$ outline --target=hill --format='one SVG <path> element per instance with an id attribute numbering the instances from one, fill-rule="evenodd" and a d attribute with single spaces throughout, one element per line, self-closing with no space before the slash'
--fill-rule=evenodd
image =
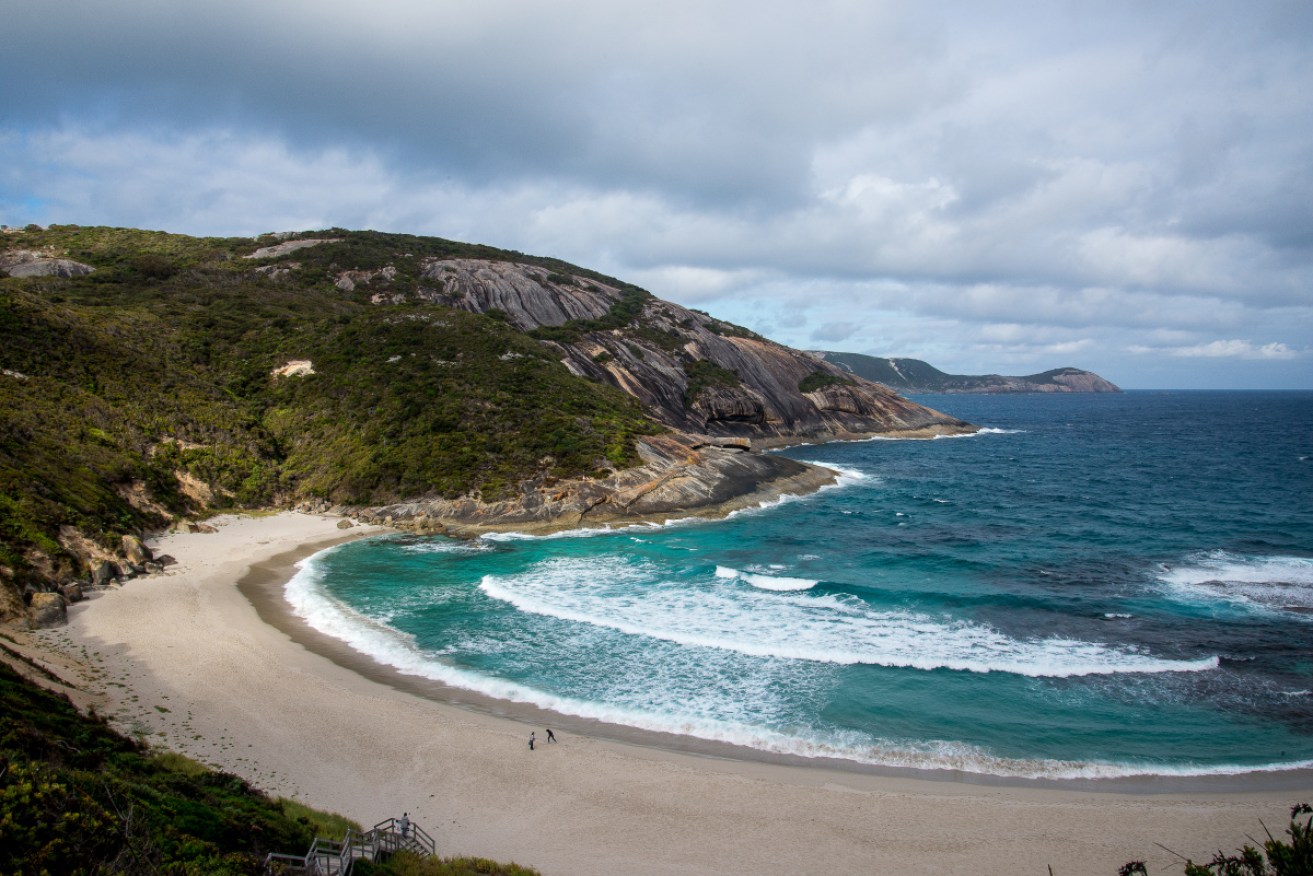
<path id="1" fill-rule="evenodd" d="M 22 617 L 37 593 L 65 584 L 131 577 L 149 560 L 125 538 L 222 508 L 328 506 L 423 531 L 468 531 L 469 527 L 554 526 L 676 513 L 722 505 L 760 489 L 814 489 L 829 475 L 784 458 L 741 452 L 750 448 L 880 433 L 921 434 L 970 428 L 805 353 L 780 346 L 738 327 L 660 300 L 638 287 L 561 261 L 435 238 L 339 230 L 247 238 L 202 238 L 130 229 L 31 226 L 0 235 L 0 619 Z"/>
<path id="2" fill-rule="evenodd" d="M 907 358 L 887 358 L 829 351 L 816 354 L 855 375 L 881 384 L 899 392 L 924 393 L 983 393 L 1084 392 L 1121 392 L 1120 388 L 1094 373 L 1071 367 L 1058 368 L 1027 376 L 975 375 L 955 375 L 942 372 L 922 360 Z"/>

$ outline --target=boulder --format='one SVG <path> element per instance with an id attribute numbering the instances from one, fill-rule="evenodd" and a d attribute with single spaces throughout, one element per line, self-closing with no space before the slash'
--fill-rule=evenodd
<path id="1" fill-rule="evenodd" d="M 91 582 L 92 586 L 102 587 L 110 584 L 117 575 L 116 568 L 111 564 L 102 560 L 93 560 L 91 564 Z"/>
<path id="2" fill-rule="evenodd" d="M 151 551 L 134 535 L 124 535 L 121 540 L 121 551 L 126 561 L 136 567 L 144 567 L 145 563 L 153 558 Z"/>
<path id="3" fill-rule="evenodd" d="M 346 529 L 353 528 L 354 524 L 350 519 L 343 518 L 338 522 L 337 527 L 339 529 Z"/>
<path id="4" fill-rule="evenodd" d="M 63 625 L 67 623 L 67 606 L 64 596 L 58 593 L 43 592 L 33 594 L 29 608 L 29 618 L 32 625 L 37 628 L 49 628 Z"/>
<path id="5" fill-rule="evenodd" d="M 176 558 L 166 554 L 156 556 L 154 562 L 160 566 L 165 567 L 178 564 Z"/>
<path id="6" fill-rule="evenodd" d="M 60 592 L 70 604 L 82 601 L 84 597 L 82 590 L 81 585 L 75 582 L 69 582 L 61 586 Z"/>
<path id="7" fill-rule="evenodd" d="M 48 252 L 21 250 L 14 250 L 0 254 L 0 275 L 6 275 L 17 278 L 34 277 L 56 277 L 67 278 L 83 276 L 94 271 L 93 267 L 70 259 L 54 257 Z"/>

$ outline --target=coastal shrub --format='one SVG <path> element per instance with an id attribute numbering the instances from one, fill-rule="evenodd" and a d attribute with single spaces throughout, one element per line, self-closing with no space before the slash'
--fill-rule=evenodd
<path id="1" fill-rule="evenodd" d="M 1287 840 L 1276 837 L 1264 826 L 1266 837 L 1261 849 L 1247 843 L 1234 854 L 1228 855 L 1219 850 L 1207 864 L 1196 864 L 1190 859 L 1185 859 L 1183 876 L 1313 876 L 1313 807 L 1305 802 L 1292 807 L 1289 826 L 1286 831 Z M 1144 861 L 1130 861 L 1118 870 L 1119 876 L 1150 876 Z M 1301 822 L 1300 815 L 1306 816 Z"/>
<path id="2" fill-rule="evenodd" d="M 705 359 L 686 361 L 684 368 L 687 380 L 684 397 L 686 407 L 691 407 L 701 393 L 711 387 L 732 388 L 741 386 L 742 382 L 737 372 Z"/>
<path id="3" fill-rule="evenodd" d="M 384 866 L 372 869 L 376 873 L 387 873 L 393 876 L 541 876 L 536 869 L 515 864 L 502 864 L 488 859 L 473 857 L 420 857 L 402 850 L 393 856 Z"/>
<path id="4" fill-rule="evenodd" d="M 814 392 L 825 387 L 835 385 L 853 385 L 853 381 L 822 371 L 815 371 L 805 377 L 798 385 L 799 392 L 804 393 Z"/>

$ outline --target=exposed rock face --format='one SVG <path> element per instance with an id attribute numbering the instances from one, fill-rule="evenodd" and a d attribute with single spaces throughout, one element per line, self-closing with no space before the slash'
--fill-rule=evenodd
<path id="1" fill-rule="evenodd" d="M 258 259 L 277 258 L 302 249 L 326 243 L 338 242 L 340 238 L 307 238 L 289 241 L 273 245 L 259 248 L 249 254 L 241 257 L 248 259 Z"/>
<path id="2" fill-rule="evenodd" d="M 29 250 L 12 250 L 0 254 L 0 274 L 16 278 L 33 277 L 58 277 L 69 278 L 87 275 L 94 271 L 93 267 L 70 259 L 57 257 L 49 253 Z"/>
<path id="3" fill-rule="evenodd" d="M 421 275 L 434 285 L 428 296 L 432 300 L 477 313 L 498 310 L 506 314 L 508 323 L 522 330 L 528 330 L 542 326 L 558 326 L 575 319 L 596 319 L 605 315 L 620 297 L 620 290 L 597 281 L 556 282 L 545 268 L 511 263 L 469 259 L 425 260 Z"/>
<path id="4" fill-rule="evenodd" d="M 363 271 L 355 270 L 345 271 L 338 275 L 334 286 L 341 291 L 348 292 L 354 291 L 358 285 L 369 284 L 376 280 L 380 280 L 384 282 L 390 282 L 395 279 L 397 272 L 395 266 L 389 265 L 378 270 L 372 271 Z"/>
<path id="5" fill-rule="evenodd" d="M 543 341 L 557 349 L 563 363 L 575 374 L 616 386 L 637 398 L 650 415 L 683 433 L 746 437 L 762 448 L 804 440 L 822 440 L 890 433 L 915 434 L 972 431 L 968 424 L 903 399 L 884 387 L 858 378 L 814 355 L 785 347 L 695 311 L 599 280 L 554 273 L 540 266 L 472 259 L 444 259 L 425 262 L 422 275 L 434 285 L 423 293 L 427 299 L 481 313 L 500 311 L 509 324 L 526 331 L 548 327 L 570 327 L 572 320 L 592 322 Z M 846 385 L 804 395 L 799 387 L 805 379 L 818 373 Z M 709 382 L 698 378 L 698 362 L 714 366 L 715 379 Z M 618 307 L 627 307 L 623 321 L 613 315 Z"/>
<path id="6" fill-rule="evenodd" d="M 712 513 L 721 514 L 784 494 L 809 492 L 834 481 L 834 472 L 779 456 L 756 454 L 686 435 L 674 434 L 644 438 L 638 447 L 644 464 L 603 479 L 583 479 L 525 484 L 523 496 L 490 504 L 470 497 L 453 500 L 425 500 L 367 509 L 359 514 L 364 519 L 423 532 L 450 532 L 458 534 L 501 529 L 552 531 L 571 527 L 666 519 Z"/>
<path id="7" fill-rule="evenodd" d="M 0 567 L 0 623 L 8 623 L 25 620 L 27 611 L 20 593 L 13 579 L 12 570 L 7 567 Z"/>
<path id="8" fill-rule="evenodd" d="M 284 365 L 274 369 L 271 373 L 274 376 L 286 377 L 311 375 L 315 373 L 312 360 L 290 360 Z"/>

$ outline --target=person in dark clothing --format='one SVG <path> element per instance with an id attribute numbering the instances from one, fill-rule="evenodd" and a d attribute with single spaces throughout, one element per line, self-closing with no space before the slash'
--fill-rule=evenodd
<path id="1" fill-rule="evenodd" d="M 551 728 L 547 728 L 546 730 L 547 738 L 548 743 L 554 743 L 557 741 L 555 736 Z"/>
<path id="2" fill-rule="evenodd" d="M 528 743 L 529 748 L 531 751 L 534 750 L 535 742 L 535 732 L 531 731 Z"/>

